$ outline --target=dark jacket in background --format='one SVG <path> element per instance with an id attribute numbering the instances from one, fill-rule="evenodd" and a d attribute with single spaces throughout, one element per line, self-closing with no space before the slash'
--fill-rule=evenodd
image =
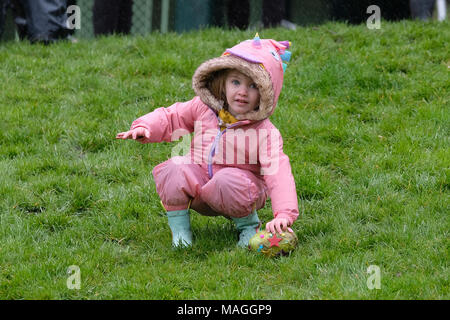
<path id="1" fill-rule="evenodd" d="M 67 22 L 67 0 L 19 0 L 14 3 L 21 6 L 21 8 L 16 8 L 21 15 L 16 17 L 15 21 L 19 28 L 23 31 L 18 33 L 25 36 L 32 42 L 41 42 L 48 43 L 65 38 L 69 35 L 70 31 L 66 24 Z"/>

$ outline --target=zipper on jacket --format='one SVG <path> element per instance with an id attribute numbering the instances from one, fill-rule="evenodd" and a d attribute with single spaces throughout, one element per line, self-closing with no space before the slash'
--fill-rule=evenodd
<path id="1" fill-rule="evenodd" d="M 218 132 L 215 138 L 208 157 L 208 173 L 210 180 L 213 176 L 212 163 L 214 155 L 215 155 L 216 148 L 219 142 L 222 135 L 229 129 L 235 127 L 240 124 L 241 120 L 227 127 L 223 130 L 220 129 L 221 123 L 223 123 L 222 119 L 220 119 L 216 114 L 216 116 L 218 120 L 218 125 L 219 127 Z"/>

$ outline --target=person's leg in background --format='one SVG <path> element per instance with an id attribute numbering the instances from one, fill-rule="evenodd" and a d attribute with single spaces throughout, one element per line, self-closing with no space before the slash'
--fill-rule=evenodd
<path id="1" fill-rule="evenodd" d="M 433 11 L 435 3 L 435 0 L 410 0 L 410 4 L 411 16 L 416 19 L 420 19 L 425 21 L 430 19 L 432 16 Z"/>
<path id="2" fill-rule="evenodd" d="M 227 0 L 227 18 L 229 27 L 232 28 L 247 29 L 249 25 L 250 13 L 250 7 L 249 0 Z"/>
<path id="3" fill-rule="evenodd" d="M 125 35 L 130 33 L 132 25 L 133 7 L 133 0 L 123 0 L 120 5 L 120 9 L 117 26 L 116 31 L 116 33 Z"/>
<path id="4" fill-rule="evenodd" d="M 285 0 L 274 1 L 272 0 L 263 0 L 263 24 L 265 28 L 271 27 L 275 27 L 279 25 L 283 19 L 286 19 L 286 5 Z"/>
<path id="5" fill-rule="evenodd" d="M 9 0 L 0 0 L 0 39 L 1 39 L 4 29 L 5 22 L 6 18 L 6 12 L 9 4 Z"/>
<path id="6" fill-rule="evenodd" d="M 211 3 L 211 26 L 216 27 L 223 27 L 226 25 L 226 21 L 227 17 L 225 15 L 226 9 L 226 1 L 214 1 L 212 2 Z"/>
<path id="7" fill-rule="evenodd" d="M 121 0 L 95 0 L 93 7 L 93 22 L 94 32 L 95 36 L 112 34 L 116 32 L 118 23 L 118 19 L 120 12 L 120 6 Z"/>

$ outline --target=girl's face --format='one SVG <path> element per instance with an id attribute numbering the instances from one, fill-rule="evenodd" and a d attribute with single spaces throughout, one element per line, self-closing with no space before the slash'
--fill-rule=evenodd
<path id="1" fill-rule="evenodd" d="M 228 73 L 225 82 L 225 88 L 226 96 L 229 108 L 229 112 L 234 116 L 241 114 L 244 114 L 255 109 L 255 108 L 259 106 L 260 98 L 260 94 L 258 89 L 256 85 L 252 79 L 238 71 L 233 70 Z"/>

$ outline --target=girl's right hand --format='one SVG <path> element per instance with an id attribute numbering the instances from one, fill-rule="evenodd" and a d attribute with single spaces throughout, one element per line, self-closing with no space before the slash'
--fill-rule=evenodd
<path id="1" fill-rule="evenodd" d="M 150 133 L 147 129 L 142 127 L 140 127 L 124 132 L 118 133 L 116 137 L 116 139 L 133 139 L 138 141 L 139 142 L 144 143 L 144 140 L 150 138 Z"/>

